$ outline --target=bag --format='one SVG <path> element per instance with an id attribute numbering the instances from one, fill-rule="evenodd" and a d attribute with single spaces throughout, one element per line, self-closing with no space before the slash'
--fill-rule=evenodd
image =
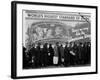
<path id="1" fill-rule="evenodd" d="M 58 58 L 59 57 L 55 56 L 53 58 L 53 64 L 58 64 Z"/>

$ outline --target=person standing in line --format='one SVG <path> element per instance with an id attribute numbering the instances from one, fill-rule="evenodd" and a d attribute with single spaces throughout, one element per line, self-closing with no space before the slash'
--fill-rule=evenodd
<path id="1" fill-rule="evenodd" d="M 49 48 L 50 47 L 48 43 L 47 46 L 47 66 L 50 66 L 50 54 L 51 56 Z"/>
<path id="2" fill-rule="evenodd" d="M 76 51 L 76 59 L 75 57 L 76 61 L 75 59 L 77 65 L 79 65 L 79 43 L 76 43 L 75 49 Z"/>
<path id="3" fill-rule="evenodd" d="M 48 63 L 48 51 L 47 47 L 48 43 L 45 43 L 43 48 L 44 60 L 43 58 L 44 67 L 47 67 Z"/>
<path id="4" fill-rule="evenodd" d="M 60 49 L 61 51 L 60 47 L 61 49 L 61 44 L 59 42 L 57 46 L 58 54 L 58 65 L 61 66 L 61 52 Z"/>
<path id="5" fill-rule="evenodd" d="M 90 54 L 90 50 L 91 50 L 89 42 L 85 42 L 84 45 L 84 64 L 89 64 L 90 62 L 90 56 L 91 58 Z"/>
<path id="6" fill-rule="evenodd" d="M 35 47 L 34 49 L 35 45 L 33 43 L 31 50 L 30 48 L 31 56 L 31 60 L 32 68 L 33 68 L 37 67 L 35 65 L 35 55 L 36 57 Z"/>
<path id="7" fill-rule="evenodd" d="M 78 46 L 79 54 L 79 65 L 82 65 L 83 63 L 83 58 L 84 50 L 83 43 L 80 43 L 79 48 Z"/>
<path id="8" fill-rule="evenodd" d="M 70 51 L 70 61 L 71 65 L 74 65 L 75 63 L 75 54 L 76 56 L 74 49 L 74 44 L 75 43 L 71 42 Z"/>
<path id="9" fill-rule="evenodd" d="M 31 48 L 27 51 L 28 57 L 27 56 L 28 63 L 28 68 L 32 68 L 32 48 Z"/>
<path id="10" fill-rule="evenodd" d="M 55 45 L 53 43 L 52 46 L 51 46 L 53 51 L 53 55 L 52 60 L 53 58 L 52 62 L 53 60 L 52 64 L 54 67 L 55 63 L 54 65 L 54 59 L 55 55 L 54 57 L 55 51 L 54 49 Z"/>
<path id="11" fill-rule="evenodd" d="M 38 67 L 38 52 L 37 45 L 36 43 L 34 47 L 35 59 L 35 65 L 37 69 Z"/>
<path id="12" fill-rule="evenodd" d="M 66 45 L 64 51 L 64 66 L 66 67 L 70 65 L 70 43 L 66 43 Z"/>
<path id="13" fill-rule="evenodd" d="M 41 67 L 41 60 L 40 59 L 41 55 L 40 46 L 42 44 L 38 43 L 37 48 L 37 64 L 38 66 L 36 67 Z"/>
<path id="14" fill-rule="evenodd" d="M 58 55 L 59 57 L 58 52 L 58 46 L 57 48 L 58 43 L 57 42 L 54 46 L 54 57 L 53 62 L 55 66 L 58 66 Z"/>
<path id="15" fill-rule="evenodd" d="M 73 45 L 74 43 L 73 48 L 73 52 L 74 54 L 73 53 L 74 59 L 74 65 L 77 65 L 77 57 L 78 49 L 76 43 L 74 41 Z"/>
<path id="16" fill-rule="evenodd" d="M 84 53 L 83 58 L 83 64 L 85 64 L 89 61 L 87 61 L 87 56 L 88 52 L 87 54 L 88 50 L 88 46 L 86 42 L 84 42 L 84 51 L 83 55 Z"/>
<path id="17" fill-rule="evenodd" d="M 61 65 L 63 65 L 64 61 L 64 45 L 61 44 L 60 49 L 61 56 L 61 60 L 59 61 L 61 61 Z"/>
<path id="18" fill-rule="evenodd" d="M 91 64 L 91 43 L 89 41 L 87 44 L 87 64 Z"/>
<path id="19" fill-rule="evenodd" d="M 27 56 L 26 49 L 23 45 L 23 68 L 26 68 L 27 66 L 27 62 L 28 64 L 27 60 Z"/>
<path id="20" fill-rule="evenodd" d="M 44 57 L 43 48 L 43 44 L 41 44 L 40 47 L 40 55 L 41 53 L 40 57 L 41 67 L 44 67 Z"/>
<path id="21" fill-rule="evenodd" d="M 49 64 L 50 66 L 53 65 L 53 61 L 54 51 L 52 47 L 52 44 L 50 44 L 49 47 Z"/>

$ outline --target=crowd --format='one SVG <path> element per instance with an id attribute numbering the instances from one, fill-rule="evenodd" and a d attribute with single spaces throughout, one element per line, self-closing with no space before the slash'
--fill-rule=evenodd
<path id="1" fill-rule="evenodd" d="M 39 43 L 37 44 L 33 44 L 33 45 L 28 51 L 24 46 L 23 49 L 23 68 L 39 68 L 51 66 L 66 66 L 64 67 L 71 66 L 77 66 L 90 64 L 91 60 L 91 44 L 90 42 L 78 43 L 72 42 L 64 44 L 62 44 L 58 42 L 55 44 L 51 44 L 47 43 L 43 44 Z"/>

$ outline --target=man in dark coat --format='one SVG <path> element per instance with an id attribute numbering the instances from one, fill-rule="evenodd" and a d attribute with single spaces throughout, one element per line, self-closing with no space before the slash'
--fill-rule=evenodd
<path id="1" fill-rule="evenodd" d="M 80 43 L 79 47 L 78 48 L 79 60 L 79 64 L 82 65 L 84 61 L 84 50 L 85 52 L 83 43 Z"/>
<path id="2" fill-rule="evenodd" d="M 58 64 L 60 67 L 61 63 L 61 50 L 60 52 L 61 48 L 61 44 L 57 42 L 56 44 L 57 48 L 56 52 L 57 50 L 56 54 L 57 52 L 58 58 Z"/>
<path id="3" fill-rule="evenodd" d="M 60 60 L 61 58 L 60 62 L 61 60 L 61 65 L 65 64 L 64 63 L 64 45 L 61 44 L 60 49 L 60 53 L 61 57 Z"/>
<path id="4" fill-rule="evenodd" d="M 87 53 L 87 63 L 90 64 L 91 64 L 91 44 L 92 43 L 88 42 Z"/>
<path id="5" fill-rule="evenodd" d="M 78 48 L 75 42 L 74 43 L 73 49 L 74 55 L 73 54 L 74 58 L 73 56 L 74 60 L 73 58 L 74 61 L 74 65 L 77 65 L 78 63 Z"/>
<path id="6" fill-rule="evenodd" d="M 40 59 L 41 63 L 41 67 L 44 67 L 44 59 L 45 57 L 43 51 L 43 45 L 40 45 L 40 52 L 41 54 Z"/>
<path id="7" fill-rule="evenodd" d="M 40 44 L 39 42 L 36 48 L 36 52 L 37 60 L 37 67 L 41 67 L 41 59 L 40 61 L 41 55 Z"/>
<path id="8" fill-rule="evenodd" d="M 30 54 L 31 62 L 30 60 L 32 68 L 35 68 L 36 66 L 36 58 L 37 54 L 36 56 L 37 53 L 35 47 L 35 45 L 31 47 L 33 48 L 30 49 Z"/>
<path id="9" fill-rule="evenodd" d="M 38 67 L 38 50 L 37 45 L 36 43 L 34 47 L 35 59 L 35 65 L 37 69 Z"/>
<path id="10" fill-rule="evenodd" d="M 48 60 L 49 65 L 53 65 L 53 61 L 54 51 L 52 47 L 52 44 L 50 44 L 49 47 Z"/>
<path id="11" fill-rule="evenodd" d="M 76 48 L 76 63 L 78 66 L 80 62 L 79 55 L 80 55 L 79 48 L 80 47 L 79 43 L 76 43 L 75 50 Z"/>
<path id="12" fill-rule="evenodd" d="M 27 59 L 27 54 L 26 56 L 27 52 L 26 54 L 26 49 L 27 48 L 23 47 L 23 68 L 26 68 L 27 66 L 27 62 L 28 64 Z"/>
<path id="13" fill-rule="evenodd" d="M 43 58 L 44 67 L 48 66 L 48 50 L 47 45 L 49 44 L 45 43 L 43 48 L 44 60 Z"/>
<path id="14" fill-rule="evenodd" d="M 76 53 L 75 55 L 74 43 L 72 41 L 70 48 L 70 63 L 71 65 L 75 65 L 75 57 Z"/>
<path id="15" fill-rule="evenodd" d="M 32 68 L 32 48 L 30 48 L 27 52 L 27 58 L 28 64 L 28 68 Z"/>
<path id="16" fill-rule="evenodd" d="M 58 43 L 56 43 L 54 47 L 54 62 L 55 66 L 58 66 L 59 59 L 58 61 L 59 57 L 59 53 L 58 48 Z"/>
<path id="17" fill-rule="evenodd" d="M 69 54 L 70 50 L 70 45 L 71 44 L 67 43 L 64 50 L 64 66 L 69 66 L 70 64 L 70 52 Z"/>
<path id="18" fill-rule="evenodd" d="M 86 42 L 85 45 L 85 55 L 83 56 L 85 56 L 84 60 L 84 64 L 89 64 L 91 59 L 91 47 L 89 42 Z"/>
<path id="19" fill-rule="evenodd" d="M 87 42 L 85 42 L 83 48 L 84 48 L 84 52 L 83 55 L 84 53 L 83 58 L 83 64 L 86 64 L 88 62 L 87 59 L 88 51 L 88 47 Z"/>

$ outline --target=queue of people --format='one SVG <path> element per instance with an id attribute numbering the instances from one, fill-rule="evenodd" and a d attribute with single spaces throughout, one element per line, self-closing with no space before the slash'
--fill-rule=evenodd
<path id="1" fill-rule="evenodd" d="M 78 43 L 73 42 L 64 44 L 62 44 L 58 42 L 55 44 L 48 44 L 50 43 L 40 44 L 42 43 L 34 44 L 28 51 L 24 46 L 23 49 L 23 68 L 39 68 L 53 66 L 64 66 L 62 67 L 66 66 L 64 67 L 71 66 L 86 65 L 91 63 L 91 46 L 90 42 Z"/>

